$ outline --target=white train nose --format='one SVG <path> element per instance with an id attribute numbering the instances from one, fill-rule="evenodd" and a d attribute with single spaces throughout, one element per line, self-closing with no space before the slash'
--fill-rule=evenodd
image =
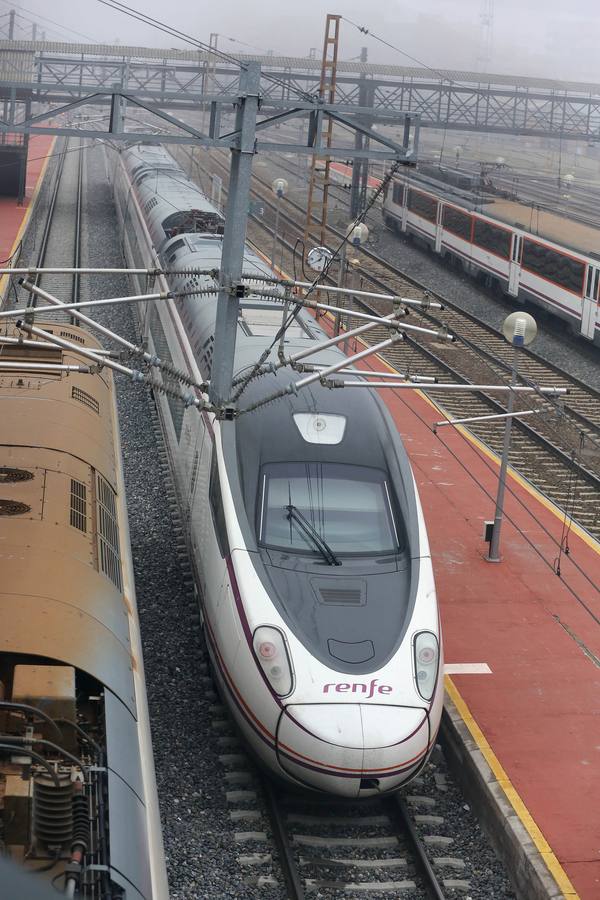
<path id="1" fill-rule="evenodd" d="M 418 708 L 363 704 L 307 704 L 289 706 L 281 713 L 277 735 L 277 750 L 279 762 L 283 769 L 299 781 L 314 788 L 349 797 L 390 789 L 407 781 L 421 764 L 429 749 L 429 725 L 426 710 Z"/>

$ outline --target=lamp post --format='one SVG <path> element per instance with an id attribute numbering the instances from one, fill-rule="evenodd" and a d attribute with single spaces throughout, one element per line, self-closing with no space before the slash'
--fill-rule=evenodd
<path id="1" fill-rule="evenodd" d="M 490 562 L 500 562 L 500 535 L 502 523 L 507 470 L 511 439 L 511 434 L 514 404 L 514 391 L 510 391 L 507 406 L 507 412 L 500 469 L 494 521 L 491 530 L 489 551 L 486 560 Z M 503 333 L 506 339 L 513 347 L 511 382 L 511 388 L 517 384 L 518 373 L 519 349 L 530 344 L 534 339 L 537 333 L 537 325 L 535 320 L 530 314 L 523 312 L 514 312 L 507 317 L 503 324 Z"/>
<path id="2" fill-rule="evenodd" d="M 346 249 L 348 242 L 352 244 L 357 250 L 361 245 L 361 243 L 365 243 L 368 237 L 369 231 L 368 227 L 363 222 L 356 225 L 352 223 L 347 229 L 346 234 L 348 241 L 344 241 L 341 248 L 340 255 L 340 262 L 338 278 L 338 286 L 343 288 L 347 266 L 346 259 Z M 339 312 L 335 314 L 334 327 L 334 334 L 340 334 L 341 315 Z"/>
<path id="3" fill-rule="evenodd" d="M 275 222 L 271 258 L 271 268 L 273 268 L 275 259 L 276 245 L 279 221 L 281 200 L 288 190 L 288 183 L 286 179 L 282 178 L 277 178 L 273 180 L 271 187 L 277 198 Z"/>

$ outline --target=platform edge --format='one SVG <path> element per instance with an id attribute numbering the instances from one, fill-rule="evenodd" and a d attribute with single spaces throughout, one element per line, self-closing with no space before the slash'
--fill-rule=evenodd
<path id="1" fill-rule="evenodd" d="M 451 771 L 474 810 L 495 851 L 504 865 L 519 900 L 579 900 L 578 895 L 559 862 L 544 838 L 470 714 L 456 687 L 450 678 L 446 676 L 446 694 L 440 734 L 444 743 L 444 749 Z M 491 755 L 497 764 L 493 768 L 488 759 Z"/>
<path id="2" fill-rule="evenodd" d="M 12 245 L 8 259 L 12 259 L 20 241 L 25 237 L 32 217 L 37 205 L 42 185 L 44 181 L 50 160 L 54 154 L 54 150 L 56 145 L 56 138 L 53 138 L 39 173 L 27 208 Z M 6 274 L 0 277 L 0 309 L 4 308 L 10 288 L 10 276 Z"/>

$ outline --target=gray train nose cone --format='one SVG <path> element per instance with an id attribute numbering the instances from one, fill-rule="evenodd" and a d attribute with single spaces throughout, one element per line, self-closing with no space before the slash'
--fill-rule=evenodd
<path id="1" fill-rule="evenodd" d="M 280 764 L 287 773 L 311 787 L 344 796 L 358 796 L 368 782 L 380 782 L 387 790 L 406 781 L 421 763 L 429 748 L 429 725 L 426 711 L 421 708 L 349 703 L 345 704 L 317 704 L 293 705 L 286 708 L 280 717 L 277 735 L 277 751 Z"/>

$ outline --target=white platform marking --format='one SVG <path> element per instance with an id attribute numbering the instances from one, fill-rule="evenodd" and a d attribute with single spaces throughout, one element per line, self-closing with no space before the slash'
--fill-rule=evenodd
<path id="1" fill-rule="evenodd" d="M 447 675 L 470 674 L 492 674 L 490 667 L 485 663 L 457 663 L 451 664 L 447 663 L 444 667 L 444 673 Z"/>

